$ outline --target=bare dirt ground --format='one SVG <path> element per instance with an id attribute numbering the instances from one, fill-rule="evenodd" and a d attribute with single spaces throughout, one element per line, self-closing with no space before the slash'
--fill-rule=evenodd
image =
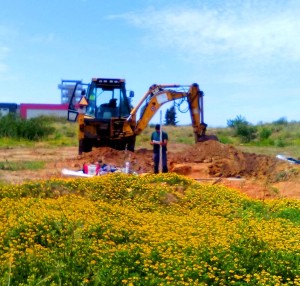
<path id="1" fill-rule="evenodd" d="M 242 152 L 231 146 L 222 144 L 216 141 L 209 141 L 195 144 L 193 146 L 181 144 L 169 144 L 168 159 L 169 171 L 184 175 L 203 183 L 225 185 L 238 190 L 253 198 L 262 199 L 279 197 L 300 199 L 300 165 L 291 164 L 277 159 L 273 157 Z M 62 173 L 62 169 L 67 169 L 77 171 L 82 169 L 84 163 L 90 164 L 95 163 L 105 164 L 116 167 L 119 169 L 123 168 L 126 161 L 130 162 L 131 170 L 138 174 L 149 173 L 153 173 L 152 152 L 150 149 L 138 149 L 134 152 L 119 151 L 109 148 L 95 148 L 89 153 L 78 155 L 78 149 L 74 147 L 46 148 L 41 146 L 34 148 L 22 148 L 0 149 L 0 153 L 1 161 L 13 162 L 11 161 L 47 161 L 46 166 L 43 170 L 33 171 L 29 170 L 15 171 L 0 170 L 0 180 L 12 183 L 21 183 L 27 180 L 33 180 L 65 177 Z"/>

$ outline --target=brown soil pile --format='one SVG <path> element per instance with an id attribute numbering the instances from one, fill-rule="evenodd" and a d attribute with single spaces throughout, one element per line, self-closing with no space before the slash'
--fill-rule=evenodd
<path id="1" fill-rule="evenodd" d="M 202 143 L 198 143 L 183 154 L 179 154 L 175 157 L 175 161 L 179 162 L 198 163 L 209 163 L 209 175 L 217 177 L 265 177 L 274 175 L 274 171 L 285 167 L 286 164 L 273 157 L 241 152 L 232 146 L 226 145 L 216 141 L 207 141 Z"/>
<path id="2" fill-rule="evenodd" d="M 183 150 L 175 150 L 176 146 L 169 148 L 168 157 L 169 170 L 186 175 L 193 171 L 191 165 L 205 165 L 207 172 L 210 177 L 254 177 L 258 178 L 263 177 L 268 177 L 273 180 L 280 170 L 287 168 L 287 164 L 275 158 L 267 156 L 241 152 L 232 146 L 226 145 L 214 140 L 198 143 Z M 73 160 L 73 167 L 79 167 L 86 163 L 97 163 L 111 165 L 119 168 L 123 168 L 126 161 L 129 161 L 132 170 L 138 173 L 147 173 L 153 171 L 152 154 L 151 150 L 143 149 L 136 150 L 136 152 L 122 151 L 118 151 L 108 147 L 102 148 L 95 148 L 89 153 L 85 153 Z"/>
<path id="3" fill-rule="evenodd" d="M 135 151 L 137 152 L 124 151 L 120 151 L 113 149 L 109 147 L 102 147 L 98 148 L 94 148 L 91 152 L 87 153 L 83 153 L 83 155 L 79 155 L 76 159 L 72 159 L 73 167 L 81 167 L 84 163 L 91 164 L 98 163 L 103 166 L 104 164 L 116 167 L 117 168 L 121 168 L 125 167 L 125 163 L 126 161 L 130 162 L 130 166 L 132 170 L 138 173 L 146 173 L 152 171 L 152 153 L 150 150 L 142 149 Z"/>

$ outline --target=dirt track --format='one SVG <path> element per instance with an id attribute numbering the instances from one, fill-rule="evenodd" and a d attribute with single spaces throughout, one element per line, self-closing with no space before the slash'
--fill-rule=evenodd
<path id="1" fill-rule="evenodd" d="M 206 141 L 192 146 L 181 144 L 169 144 L 168 158 L 169 170 L 189 177 L 205 183 L 214 184 L 223 184 L 238 189 L 251 197 L 260 199 L 274 197 L 300 198 L 300 166 L 289 164 L 272 157 L 241 152 L 231 146 L 222 144 L 216 141 Z M 153 169 L 152 162 L 152 153 L 150 149 L 139 149 L 134 152 L 119 151 L 109 148 L 98 148 L 89 153 L 85 153 L 81 156 L 77 155 L 78 151 L 76 147 L 67 147 L 51 149 L 47 148 L 39 147 L 34 149 L 30 148 L 0 149 L 0 155 L 3 161 L 32 161 L 37 160 L 42 161 L 47 160 L 47 166 L 44 170 L 34 171 L 8 171 L 0 170 L 0 180 L 15 183 L 20 183 L 26 180 L 33 180 L 45 178 L 62 177 L 61 169 L 65 168 L 76 171 L 82 169 L 83 163 L 97 163 L 111 165 L 121 169 L 124 165 L 125 161 L 129 161 L 131 165 L 131 169 L 138 174 L 145 173 L 151 173 Z"/>

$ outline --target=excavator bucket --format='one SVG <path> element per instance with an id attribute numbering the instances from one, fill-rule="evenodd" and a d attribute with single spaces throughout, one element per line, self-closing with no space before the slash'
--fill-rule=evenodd
<path id="1" fill-rule="evenodd" d="M 203 135 L 199 137 L 198 138 L 197 142 L 203 142 L 211 140 L 218 141 L 219 141 L 218 137 L 215 135 Z"/>

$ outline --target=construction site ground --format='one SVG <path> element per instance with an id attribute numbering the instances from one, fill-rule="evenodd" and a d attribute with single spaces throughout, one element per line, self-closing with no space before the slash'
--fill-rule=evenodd
<path id="1" fill-rule="evenodd" d="M 282 198 L 293 198 L 300 199 L 300 165 L 292 164 L 274 157 L 238 151 L 235 147 L 210 140 L 193 145 L 177 144 L 170 143 L 168 147 L 168 161 L 169 171 L 189 177 L 202 183 L 224 185 L 236 189 L 250 197 L 257 199 Z M 82 170 L 84 163 L 89 164 L 98 163 L 103 166 L 104 164 L 115 167 L 121 171 L 126 161 L 130 161 L 130 170 L 138 175 L 153 172 L 153 167 L 151 146 L 147 149 L 138 149 L 134 152 L 124 151 L 118 151 L 107 147 L 95 148 L 90 152 L 78 155 L 78 147 L 67 147 L 47 148 L 42 145 L 34 148 L 20 148 L 0 149 L 1 162 L 40 161 L 46 161 L 45 168 L 41 170 L 22 170 L 18 171 L 0 170 L 0 181 L 17 184 L 30 180 L 34 180 L 67 177 L 61 173 L 63 169 L 78 171 Z"/>

